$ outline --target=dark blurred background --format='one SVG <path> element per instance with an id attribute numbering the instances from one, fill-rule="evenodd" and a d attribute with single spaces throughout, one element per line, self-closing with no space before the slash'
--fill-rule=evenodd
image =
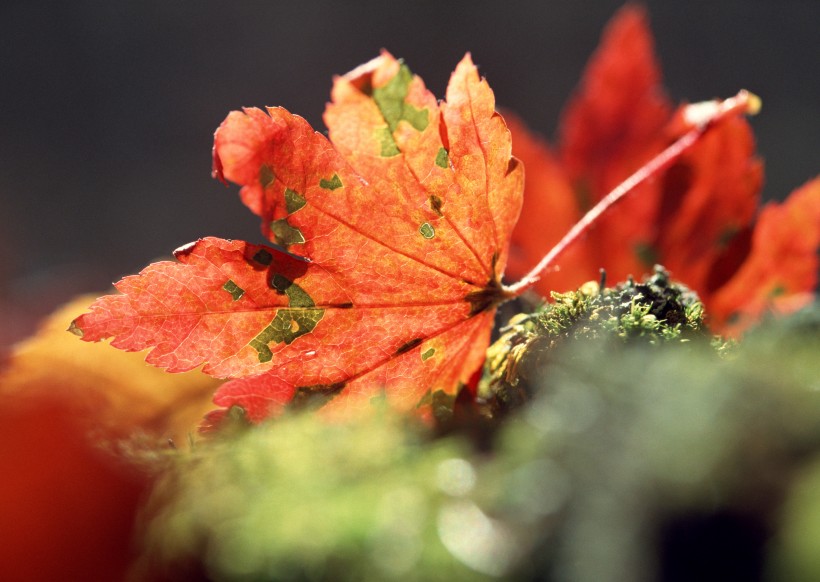
<path id="1" fill-rule="evenodd" d="M 43 3 L 29 0 L 6 0 L 0 10 L 0 155 L 0 349 L 31 331 L 38 317 L 78 292 L 107 292 L 110 283 L 202 235 L 261 240 L 257 220 L 238 200 L 235 187 L 227 188 L 210 178 L 211 134 L 229 110 L 245 106 L 283 105 L 322 129 L 321 116 L 333 74 L 341 74 L 377 55 L 382 46 L 403 59 L 441 97 L 450 73 L 465 51 L 469 50 L 494 89 L 499 105 L 517 110 L 532 127 L 551 137 L 559 114 L 607 20 L 624 3 L 620 0 L 471 1 L 357 1 L 239 2 L 155 0 L 127 1 L 105 0 Z M 767 169 L 765 198 L 778 199 L 820 171 L 820 0 L 646 0 L 668 89 L 675 100 L 702 100 L 748 88 L 763 96 L 764 110 L 753 122 Z"/>

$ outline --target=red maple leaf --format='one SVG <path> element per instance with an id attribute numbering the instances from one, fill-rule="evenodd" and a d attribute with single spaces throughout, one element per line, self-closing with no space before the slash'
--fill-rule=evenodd
<path id="1" fill-rule="evenodd" d="M 232 112 L 215 133 L 214 174 L 242 185 L 241 200 L 262 218 L 263 230 L 277 248 L 207 237 L 174 252 L 178 262 L 159 262 L 116 284 L 121 294 L 101 298 L 72 325 L 75 332 L 92 341 L 113 336 L 113 346 L 129 350 L 152 348 L 146 361 L 174 372 L 201 366 L 207 374 L 233 378 L 219 389 L 214 400 L 220 406 L 242 405 L 251 421 L 261 419 L 303 394 L 325 392 L 335 397 L 324 407 L 328 414 L 346 414 L 385 392 L 388 402 L 404 410 L 417 405 L 425 393 L 440 390 L 452 395 L 482 364 L 497 304 L 506 297 L 500 282 L 507 260 L 509 236 L 521 208 L 523 168 L 511 155 L 510 135 L 496 111 L 492 92 L 467 55 L 457 67 L 448 85 L 446 101 L 439 104 L 420 79 L 388 53 L 335 80 L 331 101 L 325 114 L 330 140 L 313 130 L 305 120 L 281 108 Z"/>
<path id="2" fill-rule="evenodd" d="M 714 330 L 736 335 L 768 309 L 791 310 L 810 302 L 817 283 L 817 251 L 820 234 L 820 177 L 780 205 L 773 204 L 758 215 L 759 194 L 762 182 L 762 164 L 754 155 L 754 139 L 747 121 L 740 115 L 732 115 L 708 133 L 665 170 L 639 186 L 636 193 L 602 217 L 583 239 L 566 251 L 558 269 L 543 276 L 535 288 L 545 294 L 551 290 L 575 288 L 605 269 L 610 281 L 651 272 L 653 264 L 660 263 L 701 295 Z M 660 82 L 660 72 L 645 14 L 642 8 L 627 6 L 616 15 L 606 32 L 562 118 L 559 142 L 556 153 L 515 118 L 505 115 L 513 136 L 514 152 L 527 169 L 524 205 L 521 220 L 513 234 L 509 274 L 521 275 L 595 203 L 691 127 L 690 117 L 708 104 L 673 109 Z"/>

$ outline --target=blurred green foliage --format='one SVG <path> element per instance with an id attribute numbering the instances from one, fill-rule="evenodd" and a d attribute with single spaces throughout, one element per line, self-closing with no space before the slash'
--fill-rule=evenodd
<path id="1" fill-rule="evenodd" d="M 141 575 L 172 579 L 253 580 L 565 580 L 577 581 L 706 580 L 819 580 L 820 570 L 820 308 L 816 307 L 786 319 L 764 322 L 726 356 L 718 356 L 707 334 L 663 344 L 599 335 L 556 343 L 528 374 L 529 399 L 492 422 L 476 414 L 442 434 L 386 411 L 356 424 L 329 424 L 310 414 L 296 414 L 199 443 L 191 452 L 176 452 L 157 485 L 144 515 Z"/>

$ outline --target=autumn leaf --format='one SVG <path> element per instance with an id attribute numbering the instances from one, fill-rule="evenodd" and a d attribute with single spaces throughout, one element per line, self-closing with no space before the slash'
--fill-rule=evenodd
<path id="1" fill-rule="evenodd" d="M 814 291 L 818 284 L 818 250 L 820 246 L 820 176 L 794 191 L 784 203 L 770 203 L 761 210 L 752 233 L 751 248 L 746 259 L 728 281 L 715 292 L 712 303 L 717 325 L 730 331 L 745 329 L 769 310 L 775 313 L 788 313 L 809 305 L 815 298 Z"/>
<path id="2" fill-rule="evenodd" d="M 35 335 L 15 346 L 0 370 L 0 395 L 4 402 L 0 415 L 0 540 L 0 576 L 5 580 L 61 580 L 108 581 L 125 579 L 133 554 L 133 534 L 139 508 L 149 488 L 152 477 L 127 465 L 131 458 L 108 451 L 116 439 L 151 434 L 150 443 L 172 441 L 183 449 L 206 411 L 213 408 L 210 399 L 219 382 L 197 371 L 174 375 L 146 365 L 141 354 L 120 352 L 107 345 L 82 343 L 64 332 L 72 319 L 82 313 L 94 297 L 81 296 L 62 307 L 43 321 Z"/>
<path id="3" fill-rule="evenodd" d="M 11 398 L 4 394 L 4 405 L 0 413 L 0 502 L 0 571 L 4 580 L 73 580 L 96 581 L 125 580 L 133 554 L 133 535 L 138 509 L 149 488 L 149 477 L 135 471 L 113 455 L 101 450 L 100 442 L 90 442 L 89 431 L 93 429 L 78 418 L 78 405 L 59 384 L 54 384 L 52 394 L 44 390 Z"/>
<path id="4" fill-rule="evenodd" d="M 655 262 L 665 265 L 675 277 L 699 292 L 715 331 L 738 333 L 744 328 L 729 321 L 753 322 L 765 309 L 741 298 L 742 293 L 724 291 L 736 276 L 751 282 L 742 272 L 755 268 L 757 286 L 744 291 L 749 296 L 760 296 L 761 290 L 776 287 L 783 290 L 777 301 L 781 309 L 805 303 L 817 283 L 807 276 L 793 278 L 793 256 L 772 257 L 775 248 L 787 254 L 786 246 L 774 244 L 768 251 L 756 230 L 765 229 L 763 215 L 756 219 L 763 174 L 761 161 L 756 157 L 752 130 L 739 111 L 723 120 L 653 179 L 643 182 L 628 199 L 602 217 L 560 260 L 553 271 L 545 274 L 535 287 L 544 295 L 555 289 L 571 289 L 599 277 L 599 269 L 605 269 L 608 279 L 617 281 L 650 273 Z M 560 136 L 555 150 L 525 128 L 523 123 L 506 114 L 513 137 L 514 153 L 528 169 L 522 218 L 513 235 L 509 275 L 523 275 L 560 236 L 560 232 L 691 127 L 701 108 L 716 107 L 714 103 L 683 105 L 673 112 L 660 81 L 660 73 L 644 9 L 630 5 L 621 10 L 606 29 L 600 46 L 591 59 L 579 88 L 562 116 Z M 794 213 L 783 212 L 782 232 L 792 231 L 807 246 L 820 235 L 820 221 L 797 221 Z M 817 256 L 803 251 L 806 272 L 817 272 Z M 803 206 L 817 205 L 815 192 L 804 201 Z M 760 271 L 766 255 L 767 273 Z"/>
<path id="5" fill-rule="evenodd" d="M 0 371 L 0 397 L 17 404 L 32 399 L 70 403 L 77 421 L 88 424 L 110 436 L 123 436 L 139 431 L 174 441 L 184 446 L 203 414 L 209 410 L 213 391 L 218 385 L 217 381 L 197 371 L 172 376 L 146 365 L 142 356 L 110 349 L 108 345 L 80 343 L 64 332 L 72 320 L 84 312 L 94 297 L 89 294 L 76 298 L 57 310 L 43 321 L 35 335 L 16 345 Z"/>
<path id="6" fill-rule="evenodd" d="M 525 198 L 523 204 L 524 209 L 515 228 L 510 253 L 508 274 L 519 276 L 533 266 L 537 245 L 543 245 L 540 250 L 553 247 L 583 215 L 565 170 L 546 141 L 530 131 L 521 119 L 511 112 L 504 112 L 504 118 L 514 138 L 515 156 L 525 164 Z M 564 253 L 559 270 L 546 273 L 537 284 L 537 289 L 544 295 L 553 290 L 575 288 L 578 280 L 588 280 L 588 274 L 595 264 L 595 256 L 590 245 L 576 244 Z"/>
<path id="7" fill-rule="evenodd" d="M 89 342 L 111 337 L 113 346 L 130 351 L 151 348 L 146 361 L 176 373 L 202 366 L 205 373 L 231 379 L 218 390 L 214 400 L 220 407 L 241 406 L 254 422 L 303 397 L 318 394 L 331 398 L 324 408 L 328 415 L 345 415 L 367 407 L 372 399 L 384 395 L 391 405 L 408 410 L 433 391 L 455 394 L 482 364 L 497 304 L 507 297 L 500 282 L 507 261 L 509 236 L 520 210 L 523 181 L 522 166 L 512 157 L 509 131 L 495 110 L 494 95 L 467 55 L 452 74 L 444 103 L 438 102 L 406 65 L 386 53 L 335 81 L 325 118 L 330 139 L 314 131 L 305 120 L 281 108 L 251 109 L 231 113 L 215 133 L 214 174 L 241 185 L 241 200 L 262 219 L 263 232 L 276 247 L 207 237 L 175 251 L 176 262 L 159 262 L 116 284 L 121 294 L 100 298 L 71 328 Z"/>
<path id="8" fill-rule="evenodd" d="M 527 168 L 524 207 L 521 220 L 515 230 L 509 274 L 515 276 L 522 274 L 576 222 L 590 208 L 673 140 L 663 133 L 673 108 L 660 83 L 660 67 L 653 53 L 653 42 L 643 8 L 628 5 L 613 20 L 605 32 L 600 47 L 590 60 L 586 73 L 561 119 L 559 147 L 553 152 L 543 140 L 528 131 L 522 121 L 505 112 L 512 133 L 515 152 Z M 638 263 L 632 248 L 623 241 L 647 240 L 651 237 L 653 204 L 659 184 L 655 181 L 642 184 L 630 198 L 608 212 L 588 234 L 586 243 L 571 249 L 561 262 L 560 270 L 545 274 L 537 289 L 545 295 L 556 289 L 572 289 L 587 280 L 598 278 L 598 269 L 605 264 L 611 281 L 623 280 Z M 554 215 L 560 207 L 558 221 Z"/>

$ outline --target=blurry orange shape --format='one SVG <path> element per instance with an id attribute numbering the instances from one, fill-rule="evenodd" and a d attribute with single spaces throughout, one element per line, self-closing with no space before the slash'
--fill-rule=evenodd
<path id="1" fill-rule="evenodd" d="M 142 354 L 121 352 L 103 344 L 86 344 L 65 331 L 73 318 L 81 313 L 92 297 L 85 296 L 70 303 L 45 320 L 37 334 L 16 347 L 0 371 L 0 394 L 5 402 L 0 411 L 0 563 L 0 580 L 59 580 L 108 581 L 124 579 L 132 557 L 134 520 L 151 477 L 112 452 L 115 439 L 145 432 L 153 442 L 163 444 L 167 437 L 184 444 L 204 413 L 211 408 L 211 396 L 217 382 L 197 372 L 172 376 L 144 363 Z"/>
<path id="2" fill-rule="evenodd" d="M 152 435 L 172 439 L 175 443 L 186 444 L 189 434 L 193 434 L 202 416 L 213 407 L 211 397 L 219 382 L 197 371 L 172 375 L 145 363 L 145 354 L 114 350 L 104 343 L 95 344 L 78 341 L 76 336 L 66 332 L 72 320 L 83 312 L 94 296 L 81 296 L 64 306 L 44 321 L 36 335 L 16 346 L 9 361 L 0 373 L 0 393 L 6 399 L 31 397 L 42 392 L 71 400 L 79 415 L 92 426 L 119 435 L 127 435 L 138 429 Z"/>
<path id="3" fill-rule="evenodd" d="M 65 396 L 41 392 L 17 402 L 7 402 L 0 411 L 0 530 L 0 579 L 18 581 L 76 580 L 105 582 L 123 579 L 132 557 L 132 532 L 136 512 L 148 481 L 146 476 L 126 467 L 90 442 L 87 425 L 78 421 L 77 408 Z"/>
<path id="4" fill-rule="evenodd" d="M 751 249 L 746 259 L 731 279 L 715 292 L 712 302 L 712 318 L 719 327 L 731 331 L 744 329 L 767 312 L 782 313 L 792 312 L 811 303 L 818 283 L 818 249 L 820 245 L 820 177 L 816 177 L 791 194 L 784 203 L 770 203 L 762 209 L 756 223 L 751 242 Z"/>

